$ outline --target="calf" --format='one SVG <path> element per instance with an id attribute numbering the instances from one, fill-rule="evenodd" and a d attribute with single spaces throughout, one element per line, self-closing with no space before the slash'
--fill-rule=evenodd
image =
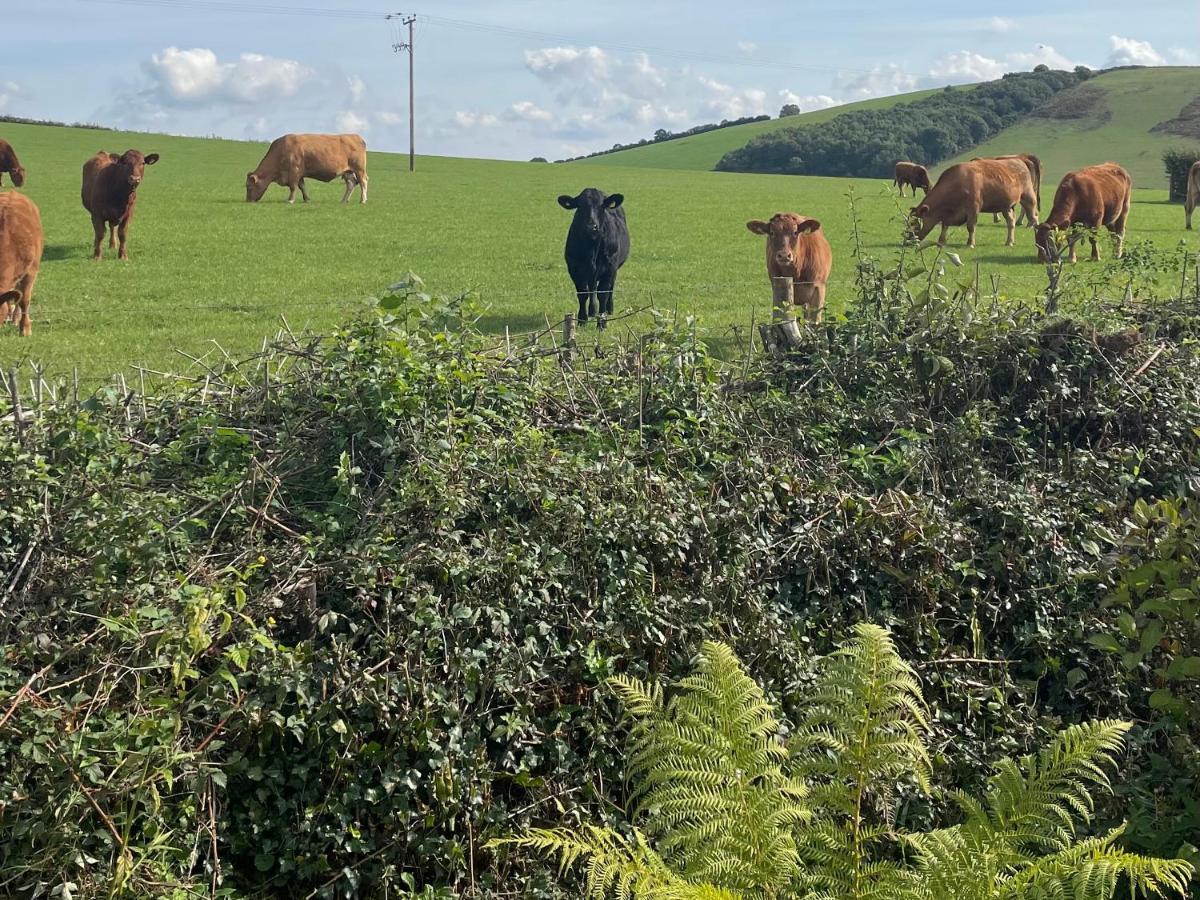
<path id="1" fill-rule="evenodd" d="M 918 187 L 927 195 L 931 187 L 928 171 L 922 165 L 906 161 L 900 161 L 895 164 L 893 184 L 899 188 L 900 196 L 904 196 L 904 186 L 911 186 L 914 198 Z"/>
<path id="2" fill-rule="evenodd" d="M 24 195 L 13 192 L 0 193 L 0 324 L 15 321 L 22 336 L 31 335 L 29 307 L 43 252 L 44 236 L 38 208 Z"/>
<path id="3" fill-rule="evenodd" d="M 578 297 L 578 323 L 585 324 L 589 317 L 611 315 L 613 311 L 613 293 L 618 270 L 629 259 L 630 241 L 621 193 L 608 195 L 595 188 L 587 188 L 574 198 L 563 194 L 557 201 L 565 209 L 574 211 L 565 246 L 565 260 Z"/>
<path id="4" fill-rule="evenodd" d="M 1019 203 L 1027 218 L 1033 223 L 1037 223 L 1036 196 L 1029 166 L 1014 159 L 988 159 L 984 158 L 954 165 L 944 171 L 922 204 L 912 210 L 912 229 L 918 239 L 924 240 L 936 225 L 942 225 L 938 243 L 944 245 L 949 227 L 965 224 L 968 234 L 967 247 L 975 247 L 975 228 L 980 213 L 999 213 L 1003 215 L 1008 227 L 1006 246 L 1013 246 L 1015 231 L 1013 207 Z"/>
<path id="5" fill-rule="evenodd" d="M 795 303 L 804 307 L 805 320 L 812 323 L 821 323 L 825 303 L 826 285 L 832 266 L 832 251 L 818 220 L 793 213 L 778 213 L 768 222 L 753 220 L 747 222 L 747 229 L 753 233 L 767 236 L 766 249 L 766 265 L 769 278 L 792 278 Z"/>
<path id="6" fill-rule="evenodd" d="M 1192 230 L 1192 214 L 1196 207 L 1200 205 L 1200 159 L 1192 164 L 1188 173 L 1185 206 L 1185 217 L 1187 230 Z"/>
<path id="7" fill-rule="evenodd" d="M 1068 229 L 1073 225 L 1080 224 L 1092 229 L 1104 225 L 1114 235 L 1115 257 L 1121 257 L 1124 233 L 1130 207 L 1132 184 L 1129 174 L 1120 166 L 1114 163 L 1104 163 L 1068 173 L 1059 184 L 1051 213 L 1037 229 L 1035 235 L 1039 261 L 1058 261 L 1059 251 L 1054 236 L 1054 231 Z M 1077 261 L 1075 246 L 1079 236 L 1068 237 L 1069 259 L 1072 264 Z M 1100 259 L 1094 232 L 1090 237 L 1092 261 Z"/>
<path id="8" fill-rule="evenodd" d="M 136 192 L 144 176 L 144 167 L 155 164 L 159 159 L 158 153 L 145 156 L 137 150 L 129 150 L 120 156 L 102 151 L 87 161 L 83 168 L 81 196 L 83 206 L 91 215 L 95 236 L 93 259 L 98 260 L 102 258 L 101 246 L 107 224 L 110 229 L 110 248 L 116 247 L 118 237 L 120 242 L 119 259 L 128 259 L 127 236 L 136 203 Z"/>
<path id="9" fill-rule="evenodd" d="M 4 172 L 10 174 L 14 187 L 23 187 L 25 180 L 25 170 L 21 165 L 11 145 L 6 141 L 0 138 L 0 185 L 2 185 Z"/>

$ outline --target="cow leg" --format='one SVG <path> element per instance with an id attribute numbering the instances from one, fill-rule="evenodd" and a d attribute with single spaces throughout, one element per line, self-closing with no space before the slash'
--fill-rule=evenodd
<path id="1" fill-rule="evenodd" d="M 937 242 L 939 246 L 945 246 L 949 228 L 948 224 L 943 223 L 941 226 L 941 231 Z"/>
<path id="2" fill-rule="evenodd" d="M 367 204 L 368 182 L 368 175 L 364 172 L 356 172 L 356 180 L 358 181 L 360 192 L 360 204 Z"/>
<path id="3" fill-rule="evenodd" d="M 1015 223 L 1013 210 L 1011 207 L 1005 210 L 1003 214 L 1007 228 L 1006 246 L 1013 246 L 1015 242 Z"/>
<path id="4" fill-rule="evenodd" d="M 793 281 L 795 302 L 803 307 L 804 320 L 810 324 L 820 324 L 823 318 L 823 311 L 825 303 L 825 295 L 826 287 L 822 284 L 805 284 L 798 281 Z"/>
<path id="5" fill-rule="evenodd" d="M 121 221 L 117 227 L 117 231 L 119 239 L 119 259 L 124 260 L 129 260 L 129 255 L 127 245 L 127 234 L 129 223 L 128 218 Z"/>
<path id="6" fill-rule="evenodd" d="M 355 178 L 353 173 L 347 172 L 342 175 L 342 177 L 345 183 L 345 191 L 341 201 L 343 204 L 347 203 L 355 187 Z"/>
<path id="7" fill-rule="evenodd" d="M 287 201 L 288 204 L 294 204 L 295 200 L 296 186 L 293 184 L 289 184 L 289 195 Z"/>
<path id="8" fill-rule="evenodd" d="M 303 177 L 298 181 L 298 186 L 301 193 L 302 199 L 304 203 L 308 203 L 310 199 L 309 195 L 307 193 Z"/>
<path id="9" fill-rule="evenodd" d="M 31 334 L 31 320 L 29 311 L 34 283 L 37 275 L 26 275 L 23 281 L 20 298 L 14 311 L 15 315 L 15 321 L 19 328 L 20 335 L 28 338 Z"/>
<path id="10" fill-rule="evenodd" d="M 117 249 L 117 244 L 116 229 L 117 227 L 115 223 L 109 223 L 109 249 Z"/>
<path id="11" fill-rule="evenodd" d="M 975 235 L 978 219 L 978 212 L 969 212 L 966 219 L 965 224 L 969 238 L 965 247 L 972 248 L 976 247 Z"/>
<path id="12" fill-rule="evenodd" d="M 93 260 L 100 260 L 102 257 L 102 245 L 104 238 L 107 224 L 104 219 L 94 214 L 92 218 L 94 234 Z"/>
<path id="13" fill-rule="evenodd" d="M 572 275 L 572 280 L 575 286 L 578 302 L 578 309 L 577 320 L 580 325 L 584 325 L 588 321 L 589 315 L 589 301 L 592 291 L 590 284 L 586 279 Z"/>
<path id="14" fill-rule="evenodd" d="M 616 272 L 602 274 L 598 279 L 597 288 L 597 292 L 599 300 L 599 311 L 601 316 L 611 316 L 613 313 L 613 295 L 615 287 L 616 276 Z"/>

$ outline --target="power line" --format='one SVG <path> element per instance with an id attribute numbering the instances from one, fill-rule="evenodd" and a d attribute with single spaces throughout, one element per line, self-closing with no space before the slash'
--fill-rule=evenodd
<path id="1" fill-rule="evenodd" d="M 559 33 L 526 29 L 434 15 L 421 14 L 414 17 L 417 21 L 439 27 L 583 45 L 624 53 L 637 53 L 691 62 L 697 62 L 751 69 L 854 74 L 874 74 L 872 70 L 768 60 L 749 59 L 667 47 L 631 44 L 613 41 L 594 41 Z M 394 14 L 378 11 L 271 3 L 250 5 L 222 0 L 80 0 L 91 4 L 113 4 L 162 9 L 298 16 L 364 20 L 385 20 L 395 18 Z"/>

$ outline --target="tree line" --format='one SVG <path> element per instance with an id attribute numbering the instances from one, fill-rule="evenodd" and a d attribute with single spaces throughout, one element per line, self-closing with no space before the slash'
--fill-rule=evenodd
<path id="1" fill-rule="evenodd" d="M 909 159 L 932 165 L 971 149 L 1032 112 L 1060 91 L 1076 86 L 1094 73 L 1082 66 L 1070 72 L 1039 66 L 1032 72 L 1007 74 L 1001 79 L 973 87 L 950 87 L 923 99 L 886 108 L 855 110 L 818 124 L 779 130 L 757 136 L 741 148 L 728 153 L 717 163 L 717 170 L 782 174 L 873 177 L 890 177 L 896 160 Z"/>
<path id="2" fill-rule="evenodd" d="M 731 119 L 724 119 L 720 122 L 699 125 L 677 132 L 662 128 L 657 129 L 652 138 L 645 138 L 626 144 L 617 143 L 608 149 L 573 157 L 557 160 L 557 162 L 568 162 L 595 157 L 643 146 L 682 138 L 735 126 L 770 120 L 771 116 L 767 114 Z M 780 115 L 789 115 L 786 105 Z M 539 161 L 539 157 L 530 161 Z"/>

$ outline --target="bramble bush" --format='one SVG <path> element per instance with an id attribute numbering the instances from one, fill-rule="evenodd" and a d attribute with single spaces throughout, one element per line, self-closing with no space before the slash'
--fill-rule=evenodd
<path id="1" fill-rule="evenodd" d="M 717 362 L 687 324 L 657 317 L 645 335 L 565 359 L 553 350 L 507 350 L 475 329 L 472 298 L 430 299 L 411 281 L 385 298 L 380 312 L 325 340 L 286 339 L 260 357 L 166 386 L 147 399 L 107 389 L 82 404 L 48 404 L 22 433 L 0 431 L 0 893 L 21 896 L 364 896 L 469 892 L 556 897 L 564 889 L 515 854 L 498 859 L 486 842 L 534 826 L 612 820 L 611 788 L 627 774 L 616 708 L 592 695 L 611 676 L 678 678 L 705 639 L 726 641 L 789 717 L 812 684 L 814 660 L 859 620 L 887 626 L 926 684 L 931 762 L 941 784 L 980 789 L 997 759 L 1026 753 L 1072 722 L 1124 716 L 1145 698 L 1116 655 L 1092 643 L 1110 587 L 1102 580 L 1137 505 L 1197 492 L 1200 356 L 1194 300 L 1104 304 L 1081 287 L 1057 319 L 944 276 L 947 256 L 908 259 L 899 274 L 860 265 L 863 298 L 840 323 L 812 330 L 789 357 Z M 1144 728 L 1131 734 L 1130 793 L 1097 810 L 1097 828 L 1147 811 L 1155 772 L 1149 750 L 1168 762 L 1195 752 L 1195 742 Z M 894 810 L 896 826 L 915 831 L 939 825 L 948 811 L 915 795 Z"/>

